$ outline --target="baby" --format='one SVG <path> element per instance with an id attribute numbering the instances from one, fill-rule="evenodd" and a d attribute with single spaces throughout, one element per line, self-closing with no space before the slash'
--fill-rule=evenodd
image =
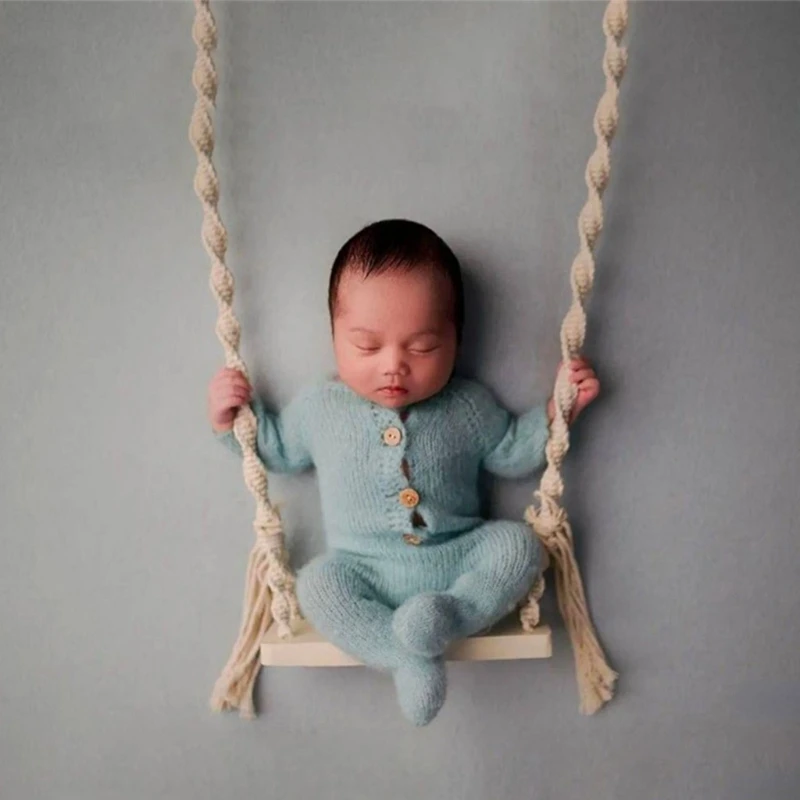
<path id="1" fill-rule="evenodd" d="M 278 415 L 266 410 L 240 372 L 224 368 L 212 380 L 209 391 L 209 420 L 223 443 L 241 455 L 231 427 L 237 408 L 250 402 L 258 421 L 257 449 L 268 470 L 283 473 L 298 472 L 316 465 L 328 551 L 299 570 L 297 590 L 301 611 L 323 636 L 367 665 L 392 672 L 399 704 L 406 717 L 419 726 L 431 722 L 445 701 L 446 678 L 443 654 L 453 640 L 480 632 L 508 614 L 530 589 L 540 564 L 540 545 L 528 525 L 520 521 L 486 521 L 479 515 L 479 470 L 510 478 L 524 477 L 543 466 L 554 401 L 515 417 L 501 407 L 481 384 L 452 375 L 465 317 L 460 264 L 446 243 L 427 227 L 407 220 L 384 220 L 366 227 L 343 245 L 334 262 L 329 281 L 329 307 L 338 376 L 307 385 Z M 599 394 L 599 382 L 587 361 L 577 360 L 568 366 L 579 391 L 573 419 Z"/>

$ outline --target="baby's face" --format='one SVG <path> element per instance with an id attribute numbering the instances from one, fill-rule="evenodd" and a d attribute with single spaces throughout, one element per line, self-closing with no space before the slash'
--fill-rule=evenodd
<path id="1" fill-rule="evenodd" d="M 361 396 L 388 408 L 400 408 L 423 400 L 437 393 L 447 384 L 453 369 L 457 348 L 456 329 L 451 317 L 452 291 L 446 277 L 421 273 L 402 274 L 386 273 L 365 278 L 346 271 L 339 285 L 333 329 L 334 350 L 340 379 Z"/>

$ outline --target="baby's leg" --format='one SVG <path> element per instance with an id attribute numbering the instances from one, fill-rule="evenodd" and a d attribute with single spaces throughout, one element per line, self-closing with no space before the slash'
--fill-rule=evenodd
<path id="1" fill-rule="evenodd" d="M 391 635 L 390 623 L 392 611 L 379 598 L 368 571 L 352 556 L 334 552 L 320 556 L 301 569 L 298 575 L 297 588 L 298 600 L 304 615 L 324 637 L 369 666 L 385 670 L 397 668 L 403 655 Z"/>
<path id="2" fill-rule="evenodd" d="M 531 587 L 540 564 L 540 545 L 528 524 L 506 521 L 492 521 L 465 535 L 469 537 L 458 576 L 447 591 L 422 593 L 409 599 L 394 613 L 392 626 L 397 639 L 409 650 L 420 655 L 433 656 L 442 654 L 453 640 L 474 634 L 489 626 L 510 612 Z"/>
<path id="3" fill-rule="evenodd" d="M 435 717 L 444 702 L 446 689 L 444 664 L 441 658 L 423 657 L 403 649 L 393 635 L 391 623 L 393 610 L 382 601 L 369 572 L 355 557 L 335 552 L 318 557 L 299 571 L 297 583 L 298 602 L 305 617 L 331 642 L 369 666 L 392 672 L 400 706 L 405 716 L 417 725 L 425 725 Z"/>

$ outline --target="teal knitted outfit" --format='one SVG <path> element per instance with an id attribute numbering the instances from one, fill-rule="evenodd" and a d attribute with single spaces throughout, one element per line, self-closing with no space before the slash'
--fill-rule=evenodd
<path id="1" fill-rule="evenodd" d="M 258 399 L 251 404 L 258 421 L 257 449 L 269 472 L 294 474 L 316 465 L 328 551 L 299 570 L 297 588 L 302 614 L 330 641 L 369 666 L 392 672 L 401 710 L 417 726 L 429 723 L 444 703 L 446 686 L 443 654 L 451 641 L 479 632 L 509 613 L 529 590 L 541 562 L 538 542 L 525 522 L 485 521 L 480 515 L 479 470 L 514 479 L 526 476 L 543 466 L 548 427 L 546 408 L 538 406 L 517 417 L 501 407 L 486 388 L 474 381 L 454 376 L 438 394 L 403 409 L 390 409 L 365 399 L 339 380 L 321 380 L 306 387 L 279 414 L 269 413 Z M 218 437 L 235 453 L 242 453 L 231 431 Z"/>

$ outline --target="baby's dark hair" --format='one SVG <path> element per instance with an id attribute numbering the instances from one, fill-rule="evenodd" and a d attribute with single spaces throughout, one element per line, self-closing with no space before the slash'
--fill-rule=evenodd
<path id="1" fill-rule="evenodd" d="M 332 325 L 335 314 L 338 291 L 343 274 L 352 269 L 363 277 L 389 272 L 408 273 L 424 269 L 430 270 L 447 278 L 452 286 L 454 299 L 453 318 L 458 342 L 461 342 L 464 319 L 464 296 L 460 263 L 448 245 L 431 229 L 419 223 L 403 219 L 387 219 L 370 224 L 350 238 L 341 248 L 334 261 L 330 274 L 328 298 L 328 304 Z"/>

